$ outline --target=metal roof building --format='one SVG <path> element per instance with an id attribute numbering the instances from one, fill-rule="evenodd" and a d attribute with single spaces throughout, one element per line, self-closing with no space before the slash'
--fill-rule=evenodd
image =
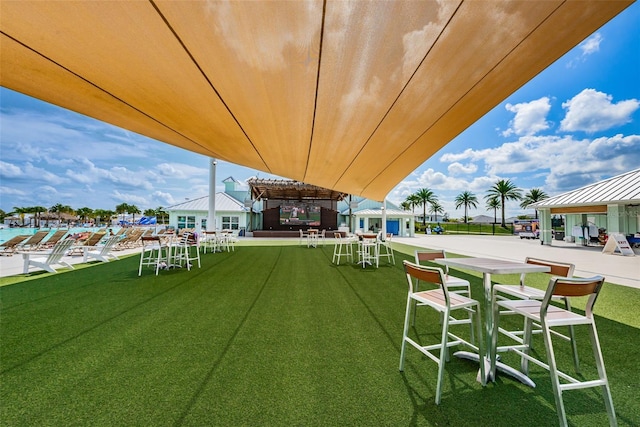
<path id="1" fill-rule="evenodd" d="M 551 245 L 551 223 L 550 219 L 552 215 L 566 215 L 565 229 L 570 230 L 576 226 L 594 226 L 609 233 L 620 233 L 626 235 L 632 235 L 640 232 L 640 168 L 632 171 L 561 194 L 530 205 L 539 211 L 541 218 L 543 243 Z"/>

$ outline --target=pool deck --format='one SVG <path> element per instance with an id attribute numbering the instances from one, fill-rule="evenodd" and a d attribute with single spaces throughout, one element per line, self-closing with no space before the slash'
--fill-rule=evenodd
<path id="1" fill-rule="evenodd" d="M 537 240 L 520 239 L 514 236 L 449 235 L 418 235 L 414 237 L 394 237 L 392 241 L 422 248 L 443 249 L 449 252 L 476 257 L 488 257 L 507 260 L 522 261 L 528 256 L 576 264 L 575 275 L 581 277 L 588 277 L 602 274 L 607 282 L 640 289 L 640 249 L 634 249 L 636 256 L 602 254 L 602 247 L 586 247 L 560 241 L 553 241 L 551 246 L 543 245 Z M 22 274 L 23 260 L 21 255 L 17 254 L 10 257 L 4 256 L 0 257 L 0 277 Z M 139 253 L 140 248 L 115 252 L 119 256 Z M 238 246 L 251 245 L 252 237 L 240 237 Z M 71 264 L 82 263 L 82 256 L 64 257 Z M 291 245 L 299 239 L 273 239 L 275 245 L 279 241 L 286 241 Z M 264 245 L 267 239 L 254 239 Z M 326 244 L 331 244 L 330 239 Z"/>

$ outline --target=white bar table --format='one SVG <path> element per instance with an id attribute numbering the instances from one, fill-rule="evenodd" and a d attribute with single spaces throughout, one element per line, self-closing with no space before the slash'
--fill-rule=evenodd
<path id="1" fill-rule="evenodd" d="M 536 384 L 528 377 L 521 372 L 505 364 L 496 361 L 496 350 L 494 346 L 493 328 L 492 291 L 491 275 L 530 273 L 539 272 L 549 272 L 551 267 L 513 261 L 488 258 L 447 258 L 434 260 L 436 263 L 458 268 L 481 272 L 483 276 L 484 299 L 483 304 L 483 309 L 485 313 L 485 349 L 489 357 L 484 356 L 484 363 L 488 364 L 487 375 L 487 380 L 495 381 L 496 369 L 509 375 L 534 388 Z M 454 354 L 458 357 L 466 358 L 480 362 L 480 356 L 470 352 L 459 351 Z"/>

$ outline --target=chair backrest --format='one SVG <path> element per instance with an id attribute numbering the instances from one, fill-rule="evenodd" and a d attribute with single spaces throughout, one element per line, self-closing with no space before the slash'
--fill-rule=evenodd
<path id="1" fill-rule="evenodd" d="M 20 235 L 12 238 L 11 239 L 0 244 L 0 247 L 7 248 L 13 248 L 24 241 L 29 238 L 29 235 Z"/>
<path id="2" fill-rule="evenodd" d="M 26 241 L 21 245 L 23 246 L 35 246 L 39 244 L 49 233 L 48 229 L 47 231 L 39 231 L 34 234 Z"/>
<path id="3" fill-rule="evenodd" d="M 424 261 L 428 261 L 431 262 L 435 260 L 435 259 L 439 259 L 446 258 L 446 252 L 443 250 L 415 250 L 415 264 L 419 264 Z"/>
<path id="4" fill-rule="evenodd" d="M 62 240 L 56 243 L 53 247 L 47 258 L 46 263 L 49 264 L 54 264 L 58 262 L 65 254 L 71 247 L 74 243 L 74 240 L 68 239 L 66 240 Z"/>
<path id="5" fill-rule="evenodd" d="M 57 230 L 51 237 L 44 242 L 45 244 L 50 245 L 54 244 L 61 240 L 63 236 L 67 234 L 68 230 Z"/>
<path id="6" fill-rule="evenodd" d="M 415 250 L 415 263 L 421 265 L 421 263 L 426 261 L 428 262 L 432 262 L 437 259 L 446 258 L 446 250 Z M 447 275 L 449 271 L 448 266 L 444 266 L 444 271 Z"/>
<path id="7" fill-rule="evenodd" d="M 542 303 L 541 312 L 541 317 L 543 317 L 554 296 L 573 297 L 581 297 L 588 296 L 585 311 L 587 317 L 592 318 L 593 307 L 605 280 L 603 276 L 596 276 L 589 278 L 552 277 L 550 281 Z"/>
<path id="8" fill-rule="evenodd" d="M 120 236 L 110 236 L 105 242 L 100 251 L 102 255 L 106 254 L 111 251 L 112 247 L 120 240 Z"/>
<path id="9" fill-rule="evenodd" d="M 83 244 L 83 246 L 96 246 L 105 235 L 105 233 L 103 233 L 95 232 L 87 238 L 87 239 Z"/>
<path id="10" fill-rule="evenodd" d="M 525 263 L 544 266 L 548 266 L 550 270 L 549 274 L 553 276 L 564 277 L 573 277 L 573 273 L 575 268 L 574 264 L 570 263 L 566 263 L 547 260 L 531 257 L 525 258 Z M 524 286 L 524 282 L 526 274 L 522 273 L 520 279 L 520 284 Z"/>
<path id="11" fill-rule="evenodd" d="M 449 297 L 447 287 L 442 285 L 445 283 L 444 273 L 441 268 L 421 265 L 412 263 L 406 260 L 403 263 L 406 275 L 410 293 L 414 293 L 414 279 L 416 283 L 419 281 L 434 284 L 442 290 L 444 295 L 446 305 L 449 306 Z"/>

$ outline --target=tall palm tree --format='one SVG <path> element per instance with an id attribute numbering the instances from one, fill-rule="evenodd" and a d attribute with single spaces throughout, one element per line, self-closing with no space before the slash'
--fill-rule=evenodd
<path id="1" fill-rule="evenodd" d="M 29 213 L 30 211 L 28 207 L 13 207 L 13 212 L 9 213 L 12 214 L 17 214 L 21 221 L 23 227 L 25 224 L 25 214 Z"/>
<path id="2" fill-rule="evenodd" d="M 42 206 L 35 206 L 27 208 L 29 213 L 33 213 L 36 215 L 34 216 L 35 222 L 35 227 L 39 227 L 40 225 L 40 213 L 46 212 L 47 210 L 48 209 Z"/>
<path id="3" fill-rule="evenodd" d="M 478 200 L 475 194 L 467 190 L 461 193 L 454 199 L 455 203 L 455 208 L 457 209 L 462 206 L 464 206 L 464 222 L 467 223 L 468 221 L 468 208 L 470 207 L 477 208 Z"/>
<path id="4" fill-rule="evenodd" d="M 426 208 L 427 204 L 430 204 L 437 201 L 437 196 L 433 192 L 433 191 L 427 188 L 419 189 L 415 194 L 420 201 L 420 203 L 423 207 L 423 226 L 427 225 L 426 224 Z"/>
<path id="5" fill-rule="evenodd" d="M 58 218 L 58 224 L 62 223 L 61 222 L 61 215 L 65 208 L 62 204 L 58 203 L 49 208 L 49 211 L 52 213 L 56 213 Z"/>
<path id="6" fill-rule="evenodd" d="M 122 214 L 122 222 L 124 225 L 125 217 L 125 212 L 126 214 L 129 210 L 129 205 L 126 203 L 121 203 L 115 207 L 115 210 L 117 214 Z"/>
<path id="7" fill-rule="evenodd" d="M 532 204 L 548 198 L 549 196 L 542 190 L 538 188 L 533 188 L 527 193 L 525 195 L 520 206 L 521 208 L 525 209 Z M 536 208 L 535 211 L 535 218 L 538 219 L 538 213 Z"/>
<path id="8" fill-rule="evenodd" d="M 485 197 L 486 199 L 486 208 L 489 209 L 493 209 L 494 211 L 494 225 L 497 221 L 497 209 L 501 208 L 500 200 L 496 197 L 492 196 L 490 197 Z"/>
<path id="9" fill-rule="evenodd" d="M 136 224 L 135 223 L 135 215 L 141 213 L 140 209 L 135 205 L 129 205 L 128 213 L 132 214 L 132 223 Z"/>
<path id="10" fill-rule="evenodd" d="M 161 224 L 164 224 L 165 219 L 169 218 L 167 213 L 162 206 L 160 206 L 155 209 L 155 214 L 158 220 L 161 220 Z"/>
<path id="11" fill-rule="evenodd" d="M 410 203 L 406 200 L 402 202 L 401 202 L 399 206 L 401 209 L 406 211 L 411 210 L 412 207 Z"/>
<path id="12" fill-rule="evenodd" d="M 435 222 L 438 222 L 438 213 L 443 213 L 444 209 L 440 203 L 436 200 L 430 203 L 430 211 L 428 212 L 435 214 Z"/>
<path id="13" fill-rule="evenodd" d="M 415 207 L 420 206 L 421 202 L 420 198 L 414 193 L 410 195 L 404 200 L 411 206 L 412 211 L 415 217 Z"/>
<path id="14" fill-rule="evenodd" d="M 88 207 L 84 207 L 77 209 L 76 213 L 84 223 L 86 220 L 90 218 L 90 217 L 93 213 L 93 209 L 92 209 Z"/>
<path id="15" fill-rule="evenodd" d="M 500 205 L 502 214 L 501 219 L 501 226 L 506 228 L 505 219 L 505 202 L 508 200 L 518 200 L 522 199 L 521 190 L 514 184 L 508 179 L 503 179 L 498 181 L 488 190 L 487 195 L 490 197 L 495 197 L 500 199 Z"/>

